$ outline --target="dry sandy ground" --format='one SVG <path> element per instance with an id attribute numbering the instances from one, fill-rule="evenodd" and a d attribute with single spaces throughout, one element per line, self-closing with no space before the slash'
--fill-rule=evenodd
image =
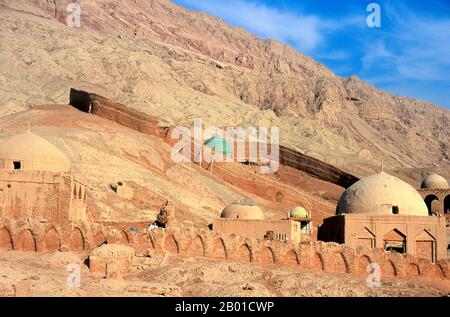
<path id="1" fill-rule="evenodd" d="M 383 279 L 381 288 L 369 288 L 366 283 L 366 277 L 351 277 L 345 274 L 329 274 L 321 272 L 303 272 L 293 271 L 287 268 L 271 268 L 254 266 L 228 261 L 212 261 L 196 258 L 174 257 L 168 254 L 153 254 L 152 257 L 136 258 L 133 272 L 118 280 L 105 279 L 89 273 L 88 268 L 83 265 L 86 255 L 69 252 L 61 253 L 0 252 L 0 288 L 4 294 L 14 285 L 22 284 L 22 288 L 26 287 L 29 291 L 21 295 L 34 296 L 243 296 L 247 297 L 256 296 L 407 296 L 448 296 L 450 292 L 450 285 L 448 281 L 431 281 L 424 279 Z M 66 268 L 69 263 L 78 263 L 82 265 L 81 278 L 81 289 L 68 289 L 66 281 L 68 275 Z"/>

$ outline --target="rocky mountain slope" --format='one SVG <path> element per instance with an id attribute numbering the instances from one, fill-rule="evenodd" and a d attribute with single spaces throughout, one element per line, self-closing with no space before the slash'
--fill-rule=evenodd
<path id="1" fill-rule="evenodd" d="M 450 165 L 450 111 L 438 107 L 423 101 L 388 94 L 354 77 L 341 79 L 322 65 L 291 48 L 272 40 L 261 40 L 238 28 L 231 27 L 219 19 L 205 14 L 189 11 L 165 0 L 81 0 L 82 28 L 69 28 L 64 24 L 68 0 L 0 0 L 0 97 L 1 115 L 13 113 L 32 105 L 56 103 L 67 103 L 67 92 L 72 87 L 93 91 L 159 117 L 162 125 L 191 125 L 193 118 L 202 118 L 205 123 L 221 127 L 230 125 L 253 126 L 275 125 L 281 127 L 281 143 L 292 148 L 358 174 L 366 174 L 379 168 L 381 159 L 390 168 L 440 167 L 446 174 Z"/>

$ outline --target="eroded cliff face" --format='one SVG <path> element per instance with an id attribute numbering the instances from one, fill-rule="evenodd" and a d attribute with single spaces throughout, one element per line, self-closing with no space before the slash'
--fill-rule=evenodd
<path id="1" fill-rule="evenodd" d="M 251 126 L 280 126 L 282 144 L 329 163 L 364 175 L 378 169 L 382 159 L 388 168 L 415 168 L 425 166 L 449 167 L 450 112 L 425 102 L 404 97 L 390 95 L 354 77 L 341 79 L 322 65 L 292 48 L 271 40 L 262 41 L 241 29 L 232 27 L 215 17 L 186 10 L 168 1 L 119 0 L 79 1 L 82 9 L 82 28 L 69 28 L 64 24 L 68 0 L 45 1 L 41 0 L 0 0 L 2 30 L 0 52 L 0 81 L 5 88 L 0 92 L 4 114 L 17 111 L 28 105 L 48 103 L 67 103 L 67 91 L 72 87 L 94 92 L 111 98 L 159 118 L 162 125 L 192 125 L 192 118 L 203 118 L 205 123 L 220 127 L 234 125 Z"/>

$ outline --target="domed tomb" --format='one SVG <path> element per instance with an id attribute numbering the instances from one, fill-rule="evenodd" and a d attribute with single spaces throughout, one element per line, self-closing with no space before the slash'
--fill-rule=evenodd
<path id="1" fill-rule="evenodd" d="M 364 178 L 349 187 L 342 195 L 337 206 L 336 214 L 363 214 L 386 215 L 405 215 L 428 216 L 428 210 L 426 205 L 419 193 L 410 185 L 396 177 L 383 172 L 377 174 Z"/>
<path id="2" fill-rule="evenodd" d="M 310 216 L 308 212 L 302 207 L 301 206 L 297 206 L 297 207 L 292 208 L 289 213 L 289 218 L 302 219 L 309 218 Z"/>
<path id="3" fill-rule="evenodd" d="M 258 207 L 252 200 L 245 198 L 236 201 L 224 208 L 221 214 L 221 218 L 242 219 L 264 220 L 264 215 L 260 207 Z"/>
<path id="4" fill-rule="evenodd" d="M 448 189 L 449 185 L 446 179 L 443 177 L 437 174 L 431 173 L 433 174 L 430 174 L 424 178 L 421 184 L 421 188 L 424 189 Z"/>
<path id="5" fill-rule="evenodd" d="M 71 170 L 70 162 L 66 156 L 58 148 L 48 141 L 28 131 L 8 138 L 1 142 L 0 143 L 0 169 L 21 170 L 31 170 L 57 172 L 67 172 Z"/>

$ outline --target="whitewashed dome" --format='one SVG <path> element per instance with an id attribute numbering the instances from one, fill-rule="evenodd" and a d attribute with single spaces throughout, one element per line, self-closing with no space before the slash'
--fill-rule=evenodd
<path id="1" fill-rule="evenodd" d="M 440 175 L 436 174 L 433 173 L 425 177 L 422 182 L 421 187 L 423 189 L 448 189 L 449 185 L 446 179 Z"/>
<path id="2" fill-rule="evenodd" d="M 45 171 L 58 172 L 65 172 L 70 171 L 71 167 L 69 159 L 55 146 L 47 140 L 28 131 L 8 138 L 1 142 L 0 143 L 0 169 Z"/>
<path id="3" fill-rule="evenodd" d="M 418 192 L 410 185 L 396 177 L 383 172 L 377 174 L 364 178 L 349 187 L 342 195 L 338 203 L 336 213 L 339 214 L 363 214 L 386 215 L 391 215 L 395 214 L 404 215 L 429 216 L 427 207 L 424 201 Z"/>
<path id="4" fill-rule="evenodd" d="M 244 219 L 262 220 L 264 219 L 264 215 L 260 207 L 257 206 L 254 202 L 247 198 L 243 198 L 236 201 L 224 208 L 221 214 L 221 218 L 238 219 Z"/>
<path id="5" fill-rule="evenodd" d="M 310 215 L 306 210 L 306 209 L 300 206 L 295 206 L 297 207 L 292 208 L 289 213 L 289 218 L 302 219 L 311 217 L 310 216 Z"/>

